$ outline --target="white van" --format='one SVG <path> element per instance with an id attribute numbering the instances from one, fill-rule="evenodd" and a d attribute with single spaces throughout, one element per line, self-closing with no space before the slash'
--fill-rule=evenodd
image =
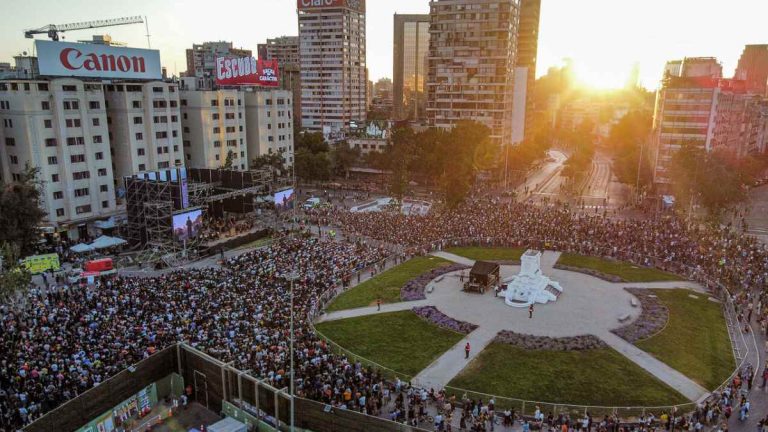
<path id="1" fill-rule="evenodd" d="M 316 207 L 320 205 L 320 198 L 316 197 L 312 197 L 308 199 L 307 199 L 303 206 L 304 209 L 311 209 Z"/>

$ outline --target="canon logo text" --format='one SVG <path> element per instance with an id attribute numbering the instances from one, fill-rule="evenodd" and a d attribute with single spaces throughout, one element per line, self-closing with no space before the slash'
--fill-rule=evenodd
<path id="1" fill-rule="evenodd" d="M 60 51 L 59 59 L 63 67 L 69 70 L 77 70 L 84 69 L 88 71 L 106 71 L 135 72 L 142 73 L 146 72 L 146 65 L 144 57 L 106 54 L 98 55 L 94 53 L 88 53 L 84 54 L 79 50 L 75 48 L 65 48 Z"/>

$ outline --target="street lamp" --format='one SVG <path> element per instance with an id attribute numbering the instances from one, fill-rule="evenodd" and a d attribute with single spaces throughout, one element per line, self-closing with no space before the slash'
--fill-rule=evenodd
<path id="1" fill-rule="evenodd" d="M 291 397 L 290 402 L 290 431 L 294 432 L 295 424 L 295 406 L 294 402 L 295 392 L 294 346 L 294 283 L 299 277 L 298 272 L 292 271 L 283 277 L 290 282 L 290 347 L 289 351 L 290 359 L 290 393 Z"/>

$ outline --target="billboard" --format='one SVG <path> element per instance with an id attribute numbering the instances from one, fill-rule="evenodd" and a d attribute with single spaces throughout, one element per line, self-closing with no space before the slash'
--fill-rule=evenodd
<path id="1" fill-rule="evenodd" d="M 162 78 L 159 51 L 103 45 L 40 40 L 36 40 L 35 45 L 38 57 L 39 73 L 45 76 L 63 76 L 101 78 L 112 78 L 146 80 L 158 80 Z"/>
<path id="2" fill-rule="evenodd" d="M 232 85 L 254 85 L 270 87 L 276 87 L 279 85 L 278 76 L 278 62 L 275 60 L 267 60 L 257 59 L 253 57 L 241 57 L 237 58 L 229 57 L 218 57 L 216 60 L 216 83 L 223 86 Z"/>
<path id="3" fill-rule="evenodd" d="M 275 207 L 278 209 L 283 209 L 292 208 L 294 204 L 295 198 L 294 190 L 293 188 L 280 191 L 276 192 L 274 199 Z"/>
<path id="4" fill-rule="evenodd" d="M 202 208 L 190 211 L 173 215 L 173 228 L 174 236 L 177 240 L 182 241 L 189 240 L 197 236 L 203 225 Z"/>
<path id="5" fill-rule="evenodd" d="M 365 0 L 297 0 L 297 9 L 302 10 L 306 10 L 336 7 L 345 7 L 363 12 L 365 11 Z"/>

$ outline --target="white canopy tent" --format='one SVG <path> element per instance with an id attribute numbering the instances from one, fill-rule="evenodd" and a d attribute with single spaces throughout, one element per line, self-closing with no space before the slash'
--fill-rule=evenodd
<path id="1" fill-rule="evenodd" d="M 77 245 L 70 247 L 70 250 L 76 253 L 82 253 L 89 252 L 94 250 L 90 245 L 82 243 L 77 244 Z"/>
<path id="2" fill-rule="evenodd" d="M 90 244 L 90 247 L 94 249 L 94 250 L 107 248 L 117 246 L 124 245 L 122 244 L 128 243 L 124 240 L 116 237 L 104 236 L 99 236 L 95 241 Z"/>

